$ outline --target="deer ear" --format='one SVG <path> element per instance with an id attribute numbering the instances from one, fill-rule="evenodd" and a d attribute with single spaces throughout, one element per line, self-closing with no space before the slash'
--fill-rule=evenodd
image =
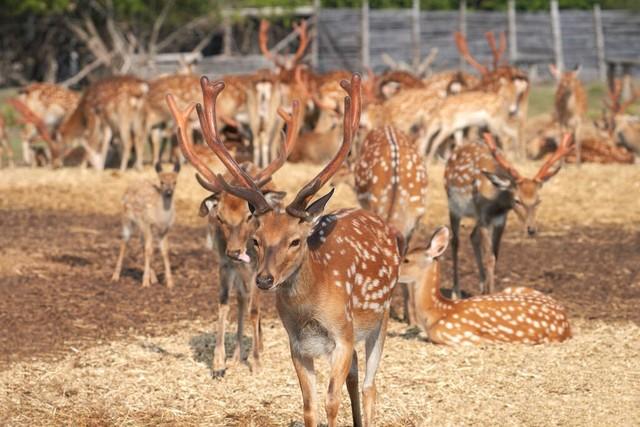
<path id="1" fill-rule="evenodd" d="M 509 189 L 512 185 L 512 181 L 508 179 L 499 176 L 493 173 L 486 170 L 482 170 L 482 172 L 489 180 L 493 185 L 499 189 L 504 191 Z"/>
<path id="2" fill-rule="evenodd" d="M 429 245 L 426 251 L 427 255 L 432 258 L 437 258 L 443 254 L 447 248 L 449 243 L 450 238 L 450 234 L 449 230 L 446 226 L 442 226 L 436 230 L 431 238 Z"/>
<path id="3" fill-rule="evenodd" d="M 274 206 L 281 202 L 285 197 L 286 196 L 286 192 L 282 191 L 265 191 L 264 194 L 265 197 L 270 206 Z"/>
<path id="4" fill-rule="evenodd" d="M 314 219 L 323 212 L 326 205 L 334 193 L 335 189 L 336 188 L 332 188 L 330 192 L 318 199 L 305 209 L 310 219 Z"/>
<path id="5" fill-rule="evenodd" d="M 161 173 L 162 171 L 162 164 L 159 162 L 158 161 L 155 165 L 155 169 L 157 173 Z"/>
<path id="6" fill-rule="evenodd" d="M 199 212 L 199 216 L 204 217 L 208 215 L 210 211 L 216 208 L 218 204 L 219 200 L 219 194 L 212 194 L 203 200 L 200 205 Z"/>

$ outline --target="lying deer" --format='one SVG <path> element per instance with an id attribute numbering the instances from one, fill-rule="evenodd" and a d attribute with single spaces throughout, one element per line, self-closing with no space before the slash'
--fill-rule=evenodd
<path id="1" fill-rule="evenodd" d="M 453 295 L 460 297 L 458 270 L 458 253 L 459 229 L 462 218 L 467 217 L 475 219 L 476 223 L 471 235 L 471 240 L 480 274 L 480 287 L 482 293 L 494 293 L 495 270 L 502 234 L 506 225 L 507 215 L 512 208 L 524 225 L 528 236 L 533 237 L 536 233 L 535 217 L 541 201 L 539 192 L 545 182 L 559 172 L 561 165 L 557 163 L 573 149 L 571 134 L 565 134 L 564 139 L 554 154 L 550 156 L 533 178 L 525 178 L 499 153 L 491 134 L 484 133 L 485 146 L 480 142 L 472 142 L 458 147 L 447 162 L 445 169 L 445 185 L 447 194 L 452 233 L 453 277 Z"/>
<path id="2" fill-rule="evenodd" d="M 450 233 L 447 227 L 441 227 L 434 234 L 426 248 L 417 248 L 406 256 L 401 268 L 401 277 L 422 277 L 415 285 L 416 311 L 419 323 L 431 341 L 437 344 L 454 345 L 475 345 L 491 343 L 513 343 L 536 344 L 551 342 L 561 342 L 571 337 L 571 331 L 565 309 L 552 298 L 534 289 L 523 287 L 508 288 L 499 293 L 453 301 L 443 296 L 440 291 L 440 258 L 448 246 Z"/>
<path id="3" fill-rule="evenodd" d="M 126 191 L 123 197 L 122 240 L 116 265 L 112 278 L 114 282 L 119 281 L 127 244 L 134 229 L 138 228 L 142 233 L 144 242 L 144 269 L 142 283 L 143 288 L 159 282 L 151 265 L 154 239 L 158 241 L 165 268 L 165 279 L 168 289 L 174 286 L 169 257 L 168 233 L 175 219 L 174 193 L 180 168 L 180 163 L 176 162 L 172 171 L 164 172 L 160 163 L 156 164 L 155 168 L 158 176 L 158 182 L 154 183 L 147 181 L 131 185 Z"/>
<path id="4" fill-rule="evenodd" d="M 333 176 L 346 158 L 357 130 L 361 108 L 360 95 L 360 75 L 354 74 L 350 82 L 342 82 L 346 91 L 343 142 L 337 154 L 316 177 L 301 189 L 290 204 L 283 210 L 273 208 L 255 180 L 238 165 L 219 140 L 215 126 L 215 100 L 224 87 L 222 82 L 209 83 L 203 76 L 204 107 L 198 110 L 202 129 L 209 145 L 239 184 L 228 183 L 222 176 L 212 177 L 228 192 L 247 201 L 258 226 L 252 237 L 257 256 L 256 284 L 261 290 L 275 292 L 277 310 L 289 337 L 291 354 L 303 394 L 305 426 L 316 426 L 318 421 L 316 409 L 314 359 L 321 356 L 328 356 L 331 368 L 326 406 L 328 426 L 336 426 L 342 386 L 346 382 L 351 402 L 354 425 L 361 425 L 357 357 L 354 346 L 357 341 L 365 340 L 366 358 L 366 371 L 363 388 L 365 425 L 372 425 L 376 392 L 374 379 L 381 357 L 388 320 L 391 294 L 396 282 L 400 256 L 395 233 L 374 214 L 361 210 L 342 210 L 321 216 L 326 204 L 333 194 L 333 190 L 313 202 L 312 198 Z"/>
<path id="5" fill-rule="evenodd" d="M 252 367 L 255 372 L 260 369 L 260 352 L 262 348 L 262 339 L 260 319 L 260 300 L 255 286 L 256 252 L 249 239 L 258 226 L 257 218 L 252 215 L 247 204 L 244 200 L 224 191 L 219 184 L 215 175 L 201 158 L 195 153 L 190 131 L 190 116 L 195 106 L 193 103 L 183 111 L 179 110 L 173 95 L 167 95 L 167 103 L 176 123 L 179 142 L 185 156 L 206 179 L 199 182 L 213 193 L 202 201 L 199 215 L 208 217 L 210 235 L 214 250 L 218 255 L 219 272 L 218 276 L 220 285 L 218 325 L 213 360 L 212 373 L 214 377 L 224 376 L 226 369 L 226 356 L 224 339 L 229 308 L 228 298 L 232 288 L 236 291 L 238 302 L 238 314 L 236 347 L 233 356 L 235 361 L 242 361 L 242 343 L 245 309 L 249 297 L 250 315 L 253 331 L 252 357 L 253 361 Z M 286 158 L 295 144 L 299 124 L 298 103 L 294 101 L 292 115 L 287 115 L 282 109 L 278 112 L 287 125 L 287 139 L 279 157 L 261 171 L 252 163 L 242 163 L 243 170 L 257 182 L 263 184 L 262 189 L 271 206 L 275 208 L 279 207 L 285 193 L 275 191 L 267 185 L 270 178 L 285 162 Z M 233 176 L 228 173 L 223 178 L 228 181 L 233 181 Z"/>

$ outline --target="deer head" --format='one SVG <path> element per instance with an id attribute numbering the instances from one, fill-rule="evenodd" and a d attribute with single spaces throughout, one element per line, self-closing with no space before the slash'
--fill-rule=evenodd
<path id="1" fill-rule="evenodd" d="M 570 133 L 565 134 L 559 147 L 545 162 L 533 178 L 523 177 L 498 150 L 491 134 L 485 132 L 484 140 L 494 158 L 500 167 L 507 173 L 507 177 L 484 170 L 483 173 L 496 188 L 506 200 L 507 205 L 513 209 L 525 227 L 526 234 L 532 238 L 537 232 L 536 221 L 536 213 L 541 202 L 539 191 L 545 182 L 558 173 L 561 168 L 560 160 L 571 152 L 574 147 Z"/>
<path id="2" fill-rule="evenodd" d="M 191 136 L 185 129 L 195 105 L 191 104 L 183 111 L 179 110 L 172 95 L 167 95 L 167 103 L 177 125 L 178 140 L 183 153 L 200 173 L 197 178 L 200 184 L 212 194 L 205 198 L 200 205 L 200 216 L 209 216 L 209 220 L 217 226 L 226 242 L 226 255 L 232 260 L 242 262 L 251 262 L 246 250 L 247 242 L 257 227 L 256 217 L 250 212 L 244 199 L 225 192 L 220 180 L 194 152 Z M 273 207 L 279 204 L 285 196 L 284 192 L 275 191 L 267 185 L 273 175 L 283 164 L 295 145 L 299 127 L 299 103 L 295 100 L 292 105 L 292 114 L 287 114 L 281 109 L 277 112 L 287 125 L 287 133 L 282 139 L 283 143 L 278 157 L 261 171 L 254 165 L 247 162 L 238 167 L 242 172 L 242 179 L 251 179 L 264 193 L 266 203 Z M 215 100 L 225 85 L 209 84 L 208 79 L 202 78 L 201 83 L 203 94 L 211 98 L 205 100 L 205 108 L 198 107 L 199 118 L 210 117 L 215 118 Z M 202 128 L 208 145 L 218 148 L 217 144 L 223 144 L 218 140 L 216 124 L 207 123 L 208 128 Z M 229 155 L 224 161 L 236 163 Z M 236 181 L 237 177 L 232 175 L 231 179 Z"/>
<path id="3" fill-rule="evenodd" d="M 257 226 L 253 236 L 253 243 L 257 253 L 257 272 L 256 283 L 262 290 L 273 290 L 287 282 L 289 278 L 299 270 L 303 261 L 308 254 L 309 246 L 317 243 L 309 239 L 327 203 L 333 194 L 333 190 L 312 202 L 312 198 L 331 178 L 337 171 L 347 156 L 358 125 L 361 107 L 360 94 L 360 75 L 354 74 L 350 82 L 343 81 L 341 84 L 348 94 L 345 98 L 345 112 L 343 134 L 343 142 L 337 154 L 318 175 L 300 190 L 292 202 L 284 209 L 275 208 L 268 201 L 258 180 L 265 177 L 250 177 L 233 159 L 218 138 L 215 126 L 215 99 L 224 87 L 222 82 L 210 83 L 204 76 L 201 81 L 204 101 L 204 108 L 198 105 L 197 109 L 206 142 L 227 168 L 235 182 L 228 182 L 222 175 L 214 176 L 210 171 L 198 168 L 207 180 L 207 185 L 215 183 L 217 190 L 221 187 L 226 192 L 246 201 Z M 199 163 L 197 158 L 193 159 L 184 137 L 179 140 L 187 158 L 195 165 Z"/>

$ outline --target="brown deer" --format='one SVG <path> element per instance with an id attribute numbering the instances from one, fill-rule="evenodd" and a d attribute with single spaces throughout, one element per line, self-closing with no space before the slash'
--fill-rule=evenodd
<path id="1" fill-rule="evenodd" d="M 605 116 L 606 129 L 611 137 L 619 144 L 638 155 L 640 155 L 640 118 L 636 115 L 629 115 L 626 110 L 640 98 L 640 90 L 633 90 L 631 97 L 626 100 L 622 100 L 622 83 L 619 79 L 615 79 L 613 88 L 609 88 L 609 100 L 605 102 L 608 112 Z"/>
<path id="2" fill-rule="evenodd" d="M 204 78 L 204 107 L 197 110 L 208 143 L 239 184 L 229 184 L 219 175 L 217 179 L 227 192 L 246 200 L 258 222 L 253 241 L 257 255 L 256 285 L 262 290 L 276 292 L 276 309 L 288 333 L 292 358 L 303 394 L 305 426 L 316 426 L 318 422 L 316 409 L 314 359 L 320 356 L 330 356 L 331 370 L 326 407 L 328 423 L 331 427 L 336 425 L 342 386 L 346 382 L 351 401 L 354 425 L 361 425 L 358 387 L 357 358 L 354 348 L 355 342 L 364 340 L 366 351 L 366 371 L 363 389 L 365 425 L 372 425 L 376 392 L 374 379 L 381 357 L 387 324 L 391 293 L 395 285 L 400 256 L 395 233 L 374 214 L 361 210 L 343 210 L 320 216 L 333 191 L 311 203 L 311 199 L 334 175 L 347 156 L 357 129 L 360 110 L 360 78 L 357 74 L 342 85 L 350 96 L 345 97 L 343 142 L 337 154 L 318 175 L 300 190 L 292 202 L 283 210 L 273 208 L 253 178 L 244 172 L 219 141 L 215 126 L 215 99 L 225 85 L 221 82 L 210 83 Z"/>
<path id="3" fill-rule="evenodd" d="M 585 89 L 578 77 L 581 68 L 578 65 L 574 70 L 561 72 L 554 65 L 550 63 L 549 68 L 550 72 L 557 82 L 557 84 L 554 101 L 554 117 L 561 127 L 563 132 L 572 132 L 577 142 L 577 148 L 576 155 L 580 164 L 582 133 L 581 135 L 582 127 L 585 123 L 587 118 L 587 97 Z"/>
<path id="4" fill-rule="evenodd" d="M 373 212 L 395 228 L 403 237 L 405 242 L 409 242 L 413 233 L 426 211 L 426 203 L 428 182 L 426 169 L 414 144 L 405 134 L 389 125 L 369 132 L 357 151 L 357 157 L 351 162 L 354 176 L 354 188 L 359 202 L 362 208 Z M 405 319 L 411 325 L 416 324 L 412 288 L 408 288 L 405 283 L 401 281 L 404 297 Z"/>
<path id="5" fill-rule="evenodd" d="M 513 209 L 525 227 L 526 234 L 532 238 L 537 232 L 535 220 L 536 214 L 541 201 L 539 192 L 544 183 L 559 172 L 561 165 L 557 163 L 573 149 L 571 134 L 565 134 L 564 139 L 554 154 L 549 157 L 533 178 L 523 177 L 499 152 L 491 135 L 485 132 L 484 137 L 485 145 L 478 141 L 465 144 L 455 149 L 445 168 L 445 185 L 447 194 L 452 234 L 453 276 L 453 294 L 459 297 L 458 260 L 459 228 L 463 217 L 475 218 L 476 224 L 470 236 L 480 274 L 480 288 L 482 293 L 494 293 L 495 270 L 502 234 L 506 225 L 508 211 Z"/>
<path id="6" fill-rule="evenodd" d="M 404 276 L 422 278 L 416 285 L 416 311 L 419 324 L 433 343 L 453 346 L 462 345 L 477 345 L 493 343 L 513 343 L 536 344 L 552 342 L 561 342 L 571 337 L 571 331 L 565 309 L 551 297 L 533 289 L 524 287 L 511 287 L 495 294 L 478 296 L 462 300 L 450 300 L 442 295 L 440 289 L 440 258 L 448 246 L 450 234 L 447 227 L 439 227 L 425 247 L 419 247 L 407 254 L 400 269 L 401 281 Z"/>
<path id="7" fill-rule="evenodd" d="M 169 251 L 168 234 L 175 218 L 174 194 L 181 163 L 175 162 L 172 172 L 164 172 L 160 163 L 156 164 L 157 182 L 146 181 L 130 185 L 123 196 L 122 239 L 114 273 L 111 281 L 119 282 L 127 244 L 133 231 L 137 228 L 142 234 L 144 242 L 144 267 L 142 283 L 143 288 L 159 282 L 151 265 L 153 254 L 153 245 L 154 241 L 158 242 L 164 265 L 166 286 L 171 289 L 174 285 L 169 258 Z"/>
<path id="8" fill-rule="evenodd" d="M 25 117 L 26 125 L 21 136 L 22 142 L 22 151 L 23 159 L 27 165 L 33 165 L 32 146 L 38 137 L 43 137 L 42 132 L 46 130 L 46 135 L 53 135 L 55 131 L 67 116 L 73 112 L 79 101 L 81 95 L 60 85 L 48 83 L 33 83 L 21 89 L 16 99 L 34 115 L 42 121 L 42 127 L 39 131 L 35 124 Z M 49 157 L 52 157 L 52 153 L 51 140 L 45 139 L 49 152 Z"/>
<path id="9" fill-rule="evenodd" d="M 218 325 L 213 360 L 212 373 L 214 377 L 224 376 L 226 369 L 226 357 L 224 339 L 229 308 L 229 294 L 232 289 L 236 290 L 238 301 L 238 315 L 236 347 L 234 353 L 234 361 L 242 361 L 242 343 L 245 308 L 249 296 L 250 314 L 253 329 L 252 364 L 254 372 L 260 369 L 260 352 L 262 348 L 262 339 L 260 319 L 260 299 L 255 286 L 256 256 L 254 247 L 249 241 L 258 224 L 255 216 L 251 215 L 247 204 L 244 200 L 224 191 L 211 170 L 194 151 L 194 144 L 188 131 L 191 113 L 196 105 L 192 104 L 182 111 L 177 107 L 175 98 L 170 93 L 167 97 L 167 103 L 176 123 L 179 143 L 186 157 L 207 180 L 199 180 L 212 194 L 203 200 L 200 207 L 200 216 L 208 216 L 209 234 L 214 250 L 218 255 L 220 287 Z M 295 143 L 299 125 L 298 103 L 294 101 L 292 116 L 279 109 L 279 113 L 287 126 L 287 134 L 285 145 L 278 156 L 271 164 L 261 171 L 252 163 L 243 163 L 241 167 L 246 173 L 251 174 L 254 180 L 263 184 L 262 190 L 270 204 L 275 207 L 279 205 L 284 195 L 267 184 L 272 175 L 284 164 Z M 227 173 L 224 180 L 233 181 L 233 176 Z"/>

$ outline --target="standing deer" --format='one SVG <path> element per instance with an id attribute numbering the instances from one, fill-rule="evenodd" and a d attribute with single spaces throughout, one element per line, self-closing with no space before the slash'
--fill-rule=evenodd
<path id="1" fill-rule="evenodd" d="M 321 356 L 329 356 L 331 369 L 326 406 L 328 425 L 332 427 L 336 425 L 342 385 L 346 382 L 351 402 L 354 425 L 361 425 L 358 383 L 357 355 L 354 349 L 355 342 L 364 340 L 366 351 L 366 371 L 363 388 L 365 426 L 373 423 L 374 405 L 376 393 L 374 379 L 381 357 L 388 320 L 391 294 L 396 282 L 400 256 L 395 233 L 374 214 L 361 210 L 342 210 L 320 216 L 333 191 L 311 203 L 311 199 L 332 177 L 347 157 L 358 126 L 360 111 L 360 75 L 354 74 L 350 82 L 342 82 L 346 91 L 343 142 L 337 154 L 318 175 L 300 190 L 292 202 L 283 210 L 273 208 L 253 178 L 243 171 L 218 139 L 215 124 L 215 100 L 225 84 L 221 82 L 210 83 L 203 77 L 204 108 L 198 107 L 200 121 L 209 145 L 239 184 L 231 184 L 218 175 L 217 182 L 228 192 L 247 201 L 258 226 L 252 237 L 257 256 L 256 284 L 261 290 L 276 292 L 276 308 L 289 337 L 291 354 L 303 394 L 305 426 L 317 426 L 314 359 Z"/>
<path id="2" fill-rule="evenodd" d="M 574 70 L 561 72 L 554 65 L 550 63 L 549 68 L 550 72 L 555 78 L 557 82 L 554 104 L 555 111 L 554 116 L 556 120 L 561 127 L 562 132 L 569 132 L 573 133 L 577 146 L 576 154 L 578 163 L 581 163 L 581 154 L 582 126 L 586 123 L 587 115 L 587 97 L 585 89 L 578 77 L 581 68 L 578 65 Z"/>
<path id="3" fill-rule="evenodd" d="M 417 248 L 406 256 L 401 268 L 401 279 L 405 276 L 422 278 L 416 285 L 416 312 L 419 323 L 432 342 L 447 345 L 477 345 L 491 343 L 514 343 L 537 344 L 551 342 L 561 342 L 571 337 L 571 330 L 564 308 L 552 298 L 534 289 L 523 287 L 510 287 L 499 293 L 474 297 L 467 299 L 454 301 L 444 297 L 440 291 L 440 257 L 448 246 L 450 233 L 447 227 L 441 227 L 433 235 L 426 248 Z"/>
<path id="4" fill-rule="evenodd" d="M 226 357 L 224 339 L 229 308 L 228 302 L 230 290 L 235 289 L 238 300 L 238 314 L 236 346 L 233 357 L 237 361 L 242 360 L 242 343 L 245 308 L 249 296 L 250 314 L 253 330 L 252 358 L 254 371 L 260 370 L 260 352 L 262 348 L 262 339 L 260 319 L 260 300 L 255 286 L 256 256 L 255 249 L 249 241 L 258 224 L 256 217 L 251 214 L 247 204 L 244 200 L 224 191 L 219 184 L 215 175 L 193 150 L 194 146 L 189 129 L 190 116 L 195 105 L 191 104 L 183 111 L 178 109 L 175 98 L 171 94 L 167 96 L 167 103 L 176 123 L 179 143 L 186 157 L 207 180 L 198 180 L 212 194 L 203 200 L 200 207 L 200 215 L 208 217 L 210 235 L 213 246 L 218 255 L 220 287 L 218 325 L 213 360 L 212 373 L 214 377 L 224 376 L 226 369 Z M 271 164 L 261 171 L 252 163 L 243 163 L 242 167 L 246 174 L 251 174 L 254 180 L 262 184 L 261 188 L 271 206 L 278 207 L 285 193 L 275 191 L 267 184 L 271 177 L 285 162 L 295 143 L 299 125 L 298 103 L 294 101 L 291 116 L 279 109 L 280 115 L 287 125 L 287 134 L 285 145 L 280 154 Z M 232 175 L 226 173 L 225 180 L 230 181 L 234 179 Z"/>
<path id="5" fill-rule="evenodd" d="M 112 278 L 114 282 L 119 281 L 127 244 L 135 227 L 142 232 L 144 243 L 144 269 L 142 283 L 143 288 L 159 282 L 151 265 L 154 239 L 158 241 L 164 264 L 166 286 L 171 289 L 174 285 L 169 258 L 168 233 L 175 219 L 174 193 L 180 168 L 180 163 L 176 162 L 172 171 L 164 173 L 160 162 L 155 166 L 158 182 L 154 183 L 147 181 L 131 185 L 126 191 L 123 197 L 122 240 L 116 265 Z"/>
<path id="6" fill-rule="evenodd" d="M 471 235 L 471 240 L 480 274 L 480 288 L 482 293 L 494 293 L 495 269 L 502 234 L 506 225 L 508 211 L 513 209 L 524 225 L 528 236 L 533 237 L 537 231 L 535 221 L 537 210 L 541 202 L 539 192 L 544 183 L 560 171 L 561 165 L 551 169 L 556 164 L 573 149 L 571 134 L 565 134 L 564 139 L 554 154 L 550 156 L 533 178 L 525 178 L 499 153 L 491 134 L 484 133 L 485 146 L 480 142 L 472 142 L 458 147 L 447 162 L 445 169 L 445 185 L 447 194 L 452 234 L 453 276 L 453 295 L 460 297 L 458 270 L 458 255 L 459 229 L 462 218 L 467 217 L 475 219 L 476 223 Z"/>
<path id="7" fill-rule="evenodd" d="M 428 181 L 426 169 L 417 151 L 414 143 L 403 133 L 389 125 L 369 132 L 357 151 L 357 157 L 354 161 L 353 169 L 355 181 L 354 189 L 361 207 L 374 213 L 383 219 L 401 234 L 405 242 L 409 241 L 425 212 Z M 401 282 L 404 296 L 405 319 L 411 325 L 416 324 L 412 288 Z"/>

